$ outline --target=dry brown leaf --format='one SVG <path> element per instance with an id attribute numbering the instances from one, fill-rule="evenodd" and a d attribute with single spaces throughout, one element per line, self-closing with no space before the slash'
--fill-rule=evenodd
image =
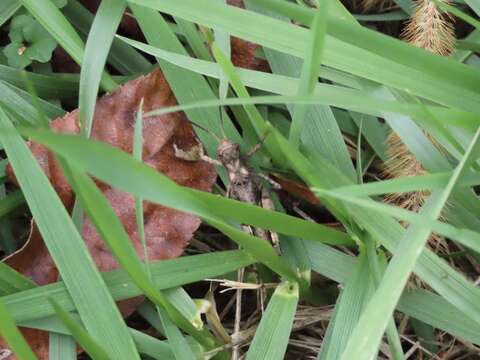
<path id="1" fill-rule="evenodd" d="M 144 131 L 143 158 L 145 163 L 166 175 L 179 184 L 209 192 L 216 180 L 216 172 L 212 165 L 203 161 L 190 162 L 177 158 L 174 153 L 174 143 L 178 148 L 187 150 L 193 146 L 199 146 L 191 125 L 182 113 L 176 113 L 163 116 L 144 118 Z M 144 110 L 149 111 L 157 108 L 175 105 L 176 101 L 172 92 L 161 72 L 157 70 L 150 74 L 129 82 L 113 93 L 99 99 L 96 106 L 92 132 L 92 138 L 108 143 L 131 154 L 133 141 L 133 129 L 136 111 L 142 98 L 144 99 Z M 201 222 L 198 217 L 151 203 L 144 203 L 145 229 L 149 258 L 154 260 L 179 257 Z M 29 242 L 23 250 L 5 261 L 18 271 L 34 280 L 37 284 L 42 285 L 56 281 L 58 272 L 36 228 L 32 226 Z M 139 256 L 144 257 L 137 231 L 134 198 L 103 183 L 98 183 L 100 187 L 127 231 Z M 74 202 L 74 194 L 53 154 L 42 145 L 31 142 L 30 147 L 66 207 L 71 210 Z M 101 271 L 108 271 L 118 268 L 118 264 L 90 221 L 85 219 L 82 234 L 96 264 Z M 65 133 L 79 133 L 78 111 L 76 110 L 63 117 L 52 121 L 51 128 L 55 131 Z M 40 359 L 48 359 L 48 339 L 43 332 L 30 330 L 25 333 Z M 120 308 L 125 317 L 133 311 L 141 299 L 130 299 L 121 303 Z M 15 181 L 13 173 L 9 170 L 10 178 Z"/>
<path id="2" fill-rule="evenodd" d="M 283 190 L 295 196 L 312 204 L 318 205 L 322 202 L 318 199 L 315 195 L 307 186 L 299 182 L 291 180 L 277 176 L 273 176 L 274 181 L 280 185 Z"/>
<path id="3" fill-rule="evenodd" d="M 255 55 L 256 50 L 260 47 L 259 45 L 252 43 L 236 37 L 231 37 L 231 57 L 232 61 L 235 66 L 259 71 L 270 72 L 270 68 L 267 61 L 262 59 L 257 58 Z M 228 4 L 236 7 L 245 8 L 243 0 L 227 0 Z"/>

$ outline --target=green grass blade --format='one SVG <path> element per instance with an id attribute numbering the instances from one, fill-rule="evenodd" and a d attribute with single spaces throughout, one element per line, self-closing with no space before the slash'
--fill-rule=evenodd
<path id="1" fill-rule="evenodd" d="M 367 258 L 364 250 L 359 256 L 353 269 L 336 303 L 334 316 L 328 326 L 324 341 L 323 340 L 321 350 L 317 358 L 321 360 L 335 360 L 339 358 L 359 319 L 361 314 L 369 300 L 373 291 L 373 286 Z"/>
<path id="2" fill-rule="evenodd" d="M 2 26 L 5 22 L 9 20 L 12 15 L 21 7 L 21 3 L 17 0 L 3 0 L 1 4 L 0 5 L 0 26 Z"/>
<path id="3" fill-rule="evenodd" d="M 446 331 L 457 336 L 476 343 L 480 343 L 480 325 L 460 311 L 441 297 L 428 291 L 420 289 L 413 290 L 404 292 L 398 304 L 398 310 L 418 319 L 435 327 Z M 350 276 L 357 260 L 353 257 L 340 252 L 328 246 L 322 244 L 310 242 L 306 242 L 306 249 L 313 270 L 333 280 L 342 284 L 346 282 Z"/>
<path id="4" fill-rule="evenodd" d="M 165 342 L 159 340 L 142 332 L 138 331 L 134 329 L 130 329 L 130 330 L 140 352 L 154 359 L 161 360 L 174 360 L 175 358 L 172 352 L 171 346 Z"/>
<path id="5" fill-rule="evenodd" d="M 157 61 L 171 88 L 180 104 L 203 100 L 213 99 L 217 99 L 217 97 L 207 81 L 201 76 L 184 70 L 174 64 L 170 64 L 157 57 Z M 149 44 L 156 47 L 179 54 L 187 55 L 188 53 L 179 40 L 168 26 L 164 18 L 156 11 L 129 2 L 131 8 Z M 210 109 L 190 109 L 185 112 L 188 118 L 194 122 L 203 126 L 209 129 L 218 135 L 222 134 L 221 121 L 223 120 L 226 135 L 232 140 L 243 146 L 244 141 L 229 118 L 228 114 L 223 113 L 221 119 L 219 109 L 212 108 Z M 216 157 L 216 150 L 219 143 L 212 135 L 198 130 L 197 134 L 211 157 Z"/>
<path id="6" fill-rule="evenodd" d="M 171 350 L 171 347 L 165 341 L 161 341 L 153 337 L 132 328 L 128 328 L 133 338 L 140 353 L 150 356 L 154 359 L 163 360 L 171 360 L 175 359 Z M 57 316 L 22 323 L 22 326 L 47 331 L 60 336 L 66 336 L 71 338 L 71 333 L 65 325 Z M 70 313 L 70 317 L 79 323 L 80 319 L 75 313 Z M 76 346 L 74 347 L 75 355 L 74 359 L 76 359 Z M 201 350 L 199 349 L 198 353 L 201 354 Z"/>
<path id="7" fill-rule="evenodd" d="M 436 0 L 432 0 L 435 4 L 437 6 L 442 10 L 455 16 L 476 28 L 478 30 L 480 30 L 480 21 L 476 20 L 476 19 L 457 8 L 441 1 Z"/>
<path id="8" fill-rule="evenodd" d="M 476 287 L 453 269 L 445 262 L 428 249 L 424 249 L 415 269 L 416 274 L 425 281 L 448 301 L 465 314 L 469 318 L 474 319 L 480 323 L 478 316 L 480 309 L 478 305 L 480 300 L 480 293 Z M 281 137 L 275 130 L 271 129 L 272 135 L 279 144 L 280 148 L 285 154 L 289 166 L 293 169 L 310 185 L 325 188 L 333 188 L 344 185 L 352 184 L 325 161 L 320 158 L 316 159 L 316 166 L 312 165 L 299 153 L 294 149 L 290 149 L 288 141 Z M 398 245 L 405 231 L 401 225 L 391 217 L 358 208 L 348 208 L 355 221 L 391 252 L 395 253 Z M 337 204 L 326 203 L 327 207 L 338 216 L 342 216 Z M 373 217 L 376 221 L 372 222 Z"/>
<path id="9" fill-rule="evenodd" d="M 49 360 L 77 360 L 77 348 L 75 340 L 71 336 L 52 332 L 49 335 Z"/>
<path id="10" fill-rule="evenodd" d="M 306 113 L 305 118 L 304 130 L 302 133 L 302 148 L 306 153 L 319 152 L 332 163 L 342 170 L 346 174 L 351 174 L 352 180 L 355 175 L 351 160 L 341 132 L 333 112 L 328 106 L 316 105 L 310 105 Z M 302 65 L 301 59 L 276 51 L 266 48 L 262 48 L 273 73 L 293 77 L 300 77 Z M 250 5 L 247 1 L 247 8 L 262 12 L 256 6 Z M 324 68 L 320 70 L 323 77 L 328 76 L 328 69 Z M 294 110 L 294 106 L 286 104 L 291 116 Z M 240 74 L 244 83 L 247 80 Z"/>
<path id="11" fill-rule="evenodd" d="M 50 303 L 54 310 L 56 314 L 61 320 L 64 324 L 69 330 L 74 338 L 91 357 L 96 360 L 109 360 L 110 358 L 100 344 L 91 337 L 68 313 L 54 300 L 50 298 Z"/>
<path id="12" fill-rule="evenodd" d="M 100 5 L 92 24 L 86 44 L 82 64 L 80 76 L 79 99 L 79 118 L 83 132 L 86 136 L 90 136 L 96 100 L 103 70 L 105 66 L 112 42 L 126 7 L 126 1 L 122 0 L 103 0 Z M 104 90 L 111 91 L 117 86 L 113 83 Z"/>
<path id="13" fill-rule="evenodd" d="M 230 38 L 229 34 L 225 32 L 220 28 L 214 29 L 214 34 L 215 42 L 219 48 L 226 57 L 231 60 Z M 228 79 L 224 76 L 220 76 L 219 94 L 219 98 L 222 99 L 226 98 L 229 84 Z M 227 0 L 215 0 L 222 4 L 227 4 Z"/>
<path id="14" fill-rule="evenodd" d="M 145 73 L 151 70 L 152 66 L 149 61 L 132 48 L 121 43 L 118 39 L 114 39 L 112 45 L 107 61 L 119 71 L 123 74 L 129 75 Z M 83 35 L 87 36 L 91 27 L 94 17 L 85 7 L 76 0 L 69 0 L 66 6 L 61 10 L 72 23 Z"/>
<path id="15" fill-rule="evenodd" d="M 367 235 L 364 239 L 366 246 L 367 255 L 370 269 L 375 286 L 376 288 L 381 280 L 387 262 L 383 253 L 378 253 L 376 243 Z M 396 325 L 394 316 L 392 316 L 386 328 L 386 335 L 388 339 L 389 346 L 393 359 L 398 360 L 405 360 L 405 355 L 402 347 L 401 340 Z"/>
<path id="16" fill-rule="evenodd" d="M 428 221 L 427 217 L 420 215 L 396 206 L 386 204 L 382 202 L 374 202 L 370 200 L 358 198 L 354 198 L 329 191 L 314 189 L 314 192 L 321 196 L 323 195 L 357 205 L 366 209 L 372 210 L 378 213 L 382 213 L 390 215 L 400 220 L 406 221 L 410 223 L 419 225 Z M 462 228 L 456 227 L 450 224 L 439 221 L 432 221 L 432 231 L 456 241 L 461 244 L 477 252 L 480 252 L 480 247 L 479 243 L 480 239 L 480 234 L 476 231 L 471 230 L 467 228 Z"/>
<path id="17" fill-rule="evenodd" d="M 418 319 L 435 327 L 446 331 L 457 336 L 476 343 L 480 343 L 480 325 L 457 309 L 441 297 L 428 291 L 421 289 L 412 290 L 404 292 L 398 304 L 398 310 Z M 328 246 L 322 244 L 310 242 L 306 242 L 306 249 L 313 269 L 317 272 L 333 280 L 342 284 L 346 282 L 350 276 L 357 260 L 353 257 L 340 252 Z"/>
<path id="18" fill-rule="evenodd" d="M 174 324 L 170 318 L 168 313 L 164 309 L 157 307 L 163 327 L 173 352 L 177 360 L 195 360 L 195 356 L 192 350 L 188 345 L 185 338 L 180 331 L 178 327 Z"/>
<path id="19" fill-rule="evenodd" d="M 313 19 L 301 73 L 300 82 L 298 90 L 298 95 L 307 95 L 313 93 L 315 85 L 318 81 L 319 73 L 321 65 L 327 27 L 328 8 L 329 0 L 323 0 L 320 7 L 316 11 Z M 289 139 L 294 147 L 299 147 L 300 141 L 303 128 L 303 124 L 307 111 L 305 106 L 300 105 L 295 107 L 294 111 L 289 135 Z"/>
<path id="20" fill-rule="evenodd" d="M 44 98 L 65 99 L 71 99 L 76 97 L 78 93 L 78 81 L 76 81 L 74 77 L 59 75 L 51 75 L 39 74 L 31 72 L 27 72 L 28 76 L 40 97 Z M 0 79 L 14 86 L 25 90 L 25 83 L 21 77 L 22 70 L 17 69 L 4 65 L 0 65 Z"/>
<path id="21" fill-rule="evenodd" d="M 421 49 L 415 48 L 401 41 L 345 21 L 329 17 L 328 33 L 324 56 L 325 64 L 361 77 L 400 89 L 408 89 L 413 94 L 450 106 L 474 112 L 480 109 L 477 101 L 480 76 L 476 71 L 466 66 L 444 58 L 432 55 Z M 221 27 L 231 34 L 273 49 L 297 56 L 303 56 L 307 41 L 308 31 L 302 28 L 247 11 L 229 6 L 223 6 L 208 0 L 185 0 L 181 2 L 170 0 L 160 2 L 153 0 L 130 0 L 131 3 L 147 6 L 209 27 Z M 422 77 L 422 82 L 416 81 Z"/>
<path id="22" fill-rule="evenodd" d="M 259 260 L 280 274 L 289 278 L 296 278 L 289 266 L 278 256 L 272 246 L 259 238 L 253 237 L 225 223 L 225 213 L 209 206 L 199 198 L 200 192 L 180 187 L 168 178 L 149 167 L 134 160 L 128 155 L 121 151 L 99 142 L 85 140 L 78 136 L 68 136 L 55 134 L 38 130 L 33 131 L 24 129 L 25 133 L 42 143 L 48 143 L 48 146 L 74 162 L 76 166 L 89 172 L 121 189 L 141 198 L 198 215 L 223 232 L 246 249 Z M 256 214 L 263 212 L 271 217 L 276 216 L 278 220 L 288 218 L 283 214 L 273 212 L 239 202 L 234 202 L 238 208 L 246 206 L 256 210 Z M 267 220 L 253 218 L 252 214 L 244 213 L 234 213 L 232 215 L 245 217 L 249 216 L 249 221 L 260 225 Z M 220 197 L 203 193 L 202 197 L 207 197 L 219 203 L 226 202 L 230 203 L 234 200 L 225 200 Z M 126 163 L 130 170 L 124 172 L 122 178 L 115 175 L 118 169 L 124 168 Z M 98 161 L 99 157 L 104 155 L 108 157 L 108 162 L 103 164 Z M 78 148 L 74 143 L 81 144 Z M 96 160 L 92 162 L 90 156 Z M 279 228 L 280 223 L 275 221 Z"/>
<path id="23" fill-rule="evenodd" d="M 27 93 L 5 82 L 0 81 L 0 90 L 2 94 L 2 98 L 0 100 L 0 104 L 6 107 L 9 111 L 14 113 L 21 119 L 25 121 L 25 123 L 34 124 L 34 119 L 36 119 L 38 114 L 34 106 L 32 105 L 30 97 Z M 58 116 L 61 116 L 66 113 L 61 109 L 42 100 L 40 102 L 47 116 L 54 118 Z"/>
<path id="24" fill-rule="evenodd" d="M 0 133 L 0 140 L 3 144 L 28 204 L 51 255 L 55 262 L 88 331 L 105 345 L 109 354 L 115 357 L 126 354 L 133 359 L 138 358 L 134 345 L 121 316 L 99 273 L 96 269 L 83 240 L 75 228 L 66 210 L 25 143 L 16 131 L 5 113 L 0 107 L 0 124 L 3 129 Z M 92 309 L 98 310 L 93 314 Z M 56 221 L 52 222 L 53 217 Z"/>
<path id="25" fill-rule="evenodd" d="M 36 284 L 28 278 L 19 273 L 13 269 L 3 262 L 0 262 L 0 294 L 1 296 L 29 289 L 36 287 Z"/>
<path id="26" fill-rule="evenodd" d="M 62 46 L 77 63 L 81 63 L 83 52 L 83 43 L 81 39 L 70 24 L 51 0 L 21 0 L 22 5 L 29 11 L 31 15 L 35 17 L 42 25 Z"/>
<path id="27" fill-rule="evenodd" d="M 168 312 L 156 305 L 156 313 L 159 315 L 167 336 L 168 340 L 176 359 L 196 359 L 182 334 L 176 325 L 170 318 Z M 142 198 L 135 197 L 135 209 L 138 232 L 143 249 L 145 268 L 149 281 L 152 282 L 152 277 L 150 267 L 144 228 L 143 203 Z M 143 98 L 139 106 L 136 117 L 134 129 L 134 137 L 133 152 L 132 156 L 137 160 L 142 162 L 143 146 Z M 183 295 L 189 297 L 186 293 L 172 291 L 173 296 Z M 167 297 L 164 299 L 174 305 L 178 308 L 178 304 Z M 194 325 L 191 318 L 186 317 L 186 320 Z M 182 311 L 178 311 L 183 315 Z M 200 321 L 200 325 L 204 325 Z"/>
<path id="28" fill-rule="evenodd" d="M 158 261 L 151 264 L 152 276 L 155 287 L 160 290 L 164 290 L 179 286 L 222 275 L 252 264 L 255 260 L 243 251 L 225 251 L 216 253 L 191 256 L 176 259 Z M 48 297 L 53 297 L 68 311 L 75 311 L 75 306 L 63 282 L 58 282 L 49 285 L 12 294 L 3 298 L 10 312 L 16 321 L 25 321 L 54 315 L 48 303 Z M 118 301 L 138 296 L 143 293 L 134 283 L 124 270 L 116 270 L 102 274 L 113 298 Z"/>
<path id="29" fill-rule="evenodd" d="M 186 331 L 196 338 L 198 341 L 207 346 L 211 346 L 212 344 L 208 336 L 197 329 L 156 289 L 149 279 L 144 266 L 137 256 L 135 249 L 122 224 L 109 203 L 95 184 L 93 180 L 86 175 L 68 165 L 63 162 L 63 167 L 68 179 L 89 217 L 119 263 L 127 272 L 138 287 L 154 302 L 158 305 L 163 307 L 174 320 Z"/>
<path id="30" fill-rule="evenodd" d="M 332 190 L 339 194 L 359 197 L 363 196 L 380 195 L 384 194 L 408 192 L 417 191 L 434 190 L 443 188 L 447 183 L 453 172 L 451 171 L 445 172 L 416 176 L 377 181 L 360 185 L 354 185 L 342 187 Z M 457 183 L 457 187 L 468 187 L 475 186 L 480 184 L 480 173 L 476 172 L 471 172 L 464 175 Z"/>
<path id="31" fill-rule="evenodd" d="M 180 18 L 175 18 L 175 21 L 184 35 L 188 43 L 196 57 L 200 59 L 207 60 L 212 60 L 212 57 L 207 47 L 204 42 L 204 39 L 195 24 L 184 20 Z"/>
<path id="32" fill-rule="evenodd" d="M 77 64 L 81 64 L 84 54 L 84 46 L 82 40 L 76 31 L 51 0 L 21 0 L 22 4 L 58 42 L 77 63 Z M 107 74 L 102 82 L 102 86 L 107 90 L 113 88 L 115 83 Z"/>
<path id="33" fill-rule="evenodd" d="M 315 96 L 292 97 L 287 99 L 266 97 L 261 101 L 262 97 L 258 97 L 254 103 L 285 103 L 290 104 L 301 103 L 314 105 L 318 104 L 329 105 L 378 116 L 383 112 L 404 114 L 420 120 L 425 116 L 425 108 L 416 104 L 404 104 L 383 99 L 367 94 L 363 91 L 356 90 L 338 86 L 319 83 L 315 89 Z M 299 81 L 295 78 L 245 69 L 234 68 L 243 83 L 247 86 L 274 93 L 285 95 L 294 95 Z M 118 37 L 124 41 L 141 50 L 176 65 L 195 72 L 216 78 L 220 77 L 221 69 L 214 63 L 197 59 L 182 55 L 173 53 L 126 38 Z M 474 131 L 479 120 L 472 114 L 442 107 L 430 107 L 426 108 L 448 124 L 469 129 Z M 188 110 L 210 106 L 241 104 L 250 104 L 251 99 L 228 99 L 228 101 L 205 101 L 183 105 L 182 109 Z"/>
<path id="34" fill-rule="evenodd" d="M 284 282 L 277 287 L 272 297 L 262 318 L 246 356 L 247 360 L 280 359 L 284 358 L 292 327 L 299 296 L 298 289 L 298 285 L 295 283 Z"/>
<path id="35" fill-rule="evenodd" d="M 4 216 L 21 205 L 25 203 L 25 200 L 21 191 L 15 191 L 0 199 L 0 217 Z"/>
<path id="36" fill-rule="evenodd" d="M 372 358 L 375 354 L 388 321 L 388 317 L 392 314 L 410 274 L 413 269 L 430 234 L 431 224 L 427 221 L 425 224 L 413 225 L 407 230 L 404 240 L 399 246 L 398 252 L 393 257 L 378 288 L 361 317 L 340 359 L 349 359 L 353 357 L 367 360 Z M 479 128 L 464 157 L 456 169 L 445 189 L 441 192 L 433 193 L 431 197 L 422 208 L 421 212 L 428 214 L 429 220 L 435 220 L 440 214 L 457 181 L 476 159 L 479 145 L 480 130 Z"/>
<path id="37" fill-rule="evenodd" d="M 0 298 L 0 323 L 2 324 L 0 327 L 0 334 L 7 342 L 14 352 L 20 359 L 25 360 L 33 360 L 38 359 L 28 345 L 20 332 L 16 326 L 15 323 L 2 300 Z"/>
<path id="38" fill-rule="evenodd" d="M 166 289 L 163 293 L 168 300 L 177 307 L 178 310 L 193 324 L 198 328 L 201 328 L 203 325 L 200 312 L 197 306 L 194 301 L 185 290 L 181 287 Z"/>
<path id="39" fill-rule="evenodd" d="M 226 57 L 218 46 L 214 42 L 212 45 L 212 52 L 215 59 L 230 82 L 238 97 L 243 98 L 249 98 L 250 96 L 247 89 L 242 83 L 230 59 Z M 244 105 L 244 108 L 247 114 L 251 124 L 257 135 L 259 140 L 265 138 L 266 132 L 265 121 L 257 108 L 253 105 Z M 266 137 L 264 143 L 265 146 L 268 150 L 274 160 L 277 153 L 271 147 L 268 137 Z M 280 162 L 278 158 L 276 161 Z"/>

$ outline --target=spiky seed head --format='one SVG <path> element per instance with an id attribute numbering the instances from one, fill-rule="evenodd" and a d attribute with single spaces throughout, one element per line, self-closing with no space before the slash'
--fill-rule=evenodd
<path id="1" fill-rule="evenodd" d="M 453 22 L 453 18 L 450 16 L 441 12 L 433 2 L 429 0 L 417 0 L 415 9 L 413 14 L 406 26 L 403 33 L 404 39 L 413 45 L 422 48 L 435 54 L 446 56 L 450 54 L 454 48 L 455 44 L 455 36 Z"/>

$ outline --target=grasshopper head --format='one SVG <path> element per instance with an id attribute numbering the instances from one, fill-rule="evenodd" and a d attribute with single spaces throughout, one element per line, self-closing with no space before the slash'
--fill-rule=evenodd
<path id="1" fill-rule="evenodd" d="M 218 160 L 224 164 L 230 164 L 236 161 L 240 158 L 240 146 L 233 142 L 228 139 L 221 140 L 217 149 L 217 154 Z"/>

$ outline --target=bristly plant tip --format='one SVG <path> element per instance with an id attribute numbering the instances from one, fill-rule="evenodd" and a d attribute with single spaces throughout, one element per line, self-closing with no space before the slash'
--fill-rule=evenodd
<path id="1" fill-rule="evenodd" d="M 415 9 L 403 32 L 403 37 L 411 44 L 438 55 L 447 56 L 454 50 L 455 40 L 454 28 L 451 17 L 447 14 L 442 13 L 435 3 L 429 0 L 417 0 Z M 389 158 L 384 165 L 384 174 L 390 178 L 397 178 L 409 176 L 416 176 L 425 175 L 426 172 L 422 165 L 414 156 L 396 133 L 392 131 L 387 138 L 387 153 Z M 386 198 L 387 202 L 396 204 L 408 210 L 417 211 L 423 204 L 429 193 L 424 191 L 403 194 L 393 194 Z M 433 139 L 429 137 L 437 147 L 438 146 Z"/>
<path id="2" fill-rule="evenodd" d="M 452 52 L 455 44 L 455 36 L 453 22 L 453 18 L 447 14 L 444 14 L 431 0 L 417 0 L 415 9 L 411 18 L 404 29 L 403 36 L 407 41 L 413 45 L 439 55 L 446 56 Z"/>

